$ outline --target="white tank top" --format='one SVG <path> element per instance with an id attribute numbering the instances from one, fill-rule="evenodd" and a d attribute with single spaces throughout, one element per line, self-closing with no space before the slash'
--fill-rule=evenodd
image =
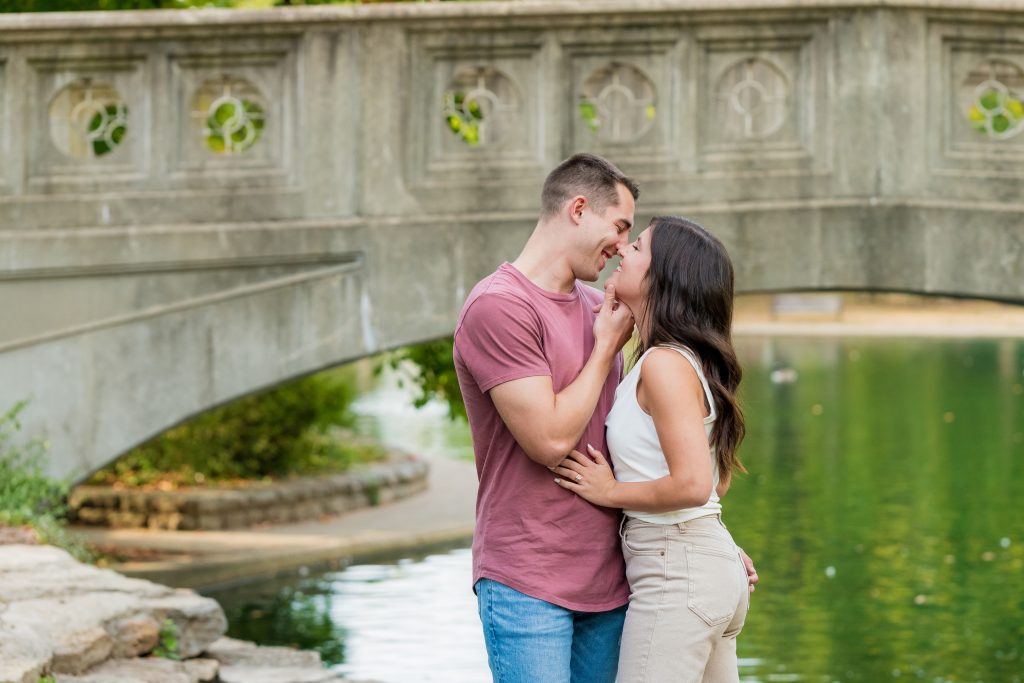
<path id="1" fill-rule="evenodd" d="M 636 394 L 643 360 L 655 348 L 669 348 L 680 353 L 693 366 L 703 387 L 711 414 L 704 419 L 705 434 L 710 438 L 717 412 L 713 397 L 700 363 L 695 354 L 686 347 L 664 346 L 651 348 L 644 353 L 616 389 L 614 404 L 606 420 L 608 448 L 617 479 L 626 482 L 643 482 L 662 478 L 670 474 L 666 459 L 658 438 L 653 418 L 640 407 Z M 674 524 L 721 512 L 722 507 L 716 491 L 719 480 L 714 450 L 709 441 L 712 464 L 713 479 L 708 501 L 702 506 L 661 513 L 655 513 L 624 510 L 625 515 L 652 523 Z"/>

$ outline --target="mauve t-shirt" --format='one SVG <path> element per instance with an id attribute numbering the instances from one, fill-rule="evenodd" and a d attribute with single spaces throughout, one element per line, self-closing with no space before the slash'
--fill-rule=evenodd
<path id="1" fill-rule="evenodd" d="M 502 420 L 488 393 L 494 386 L 523 377 L 551 375 L 554 392 L 559 393 L 577 377 L 593 350 L 593 307 L 603 299 L 601 292 L 577 282 L 573 293 L 565 294 L 542 290 L 507 262 L 475 286 L 463 307 L 454 335 L 454 360 L 470 424 L 479 481 L 473 549 L 473 583 L 487 577 L 536 598 L 576 611 L 606 611 L 628 603 L 628 591 L 618 539 L 619 511 L 594 506 L 553 482 L 554 474 L 527 456 Z M 612 405 L 622 366 L 620 355 L 602 390 L 598 405 L 576 449 L 584 453 L 587 442 L 605 453 L 604 421 Z"/>

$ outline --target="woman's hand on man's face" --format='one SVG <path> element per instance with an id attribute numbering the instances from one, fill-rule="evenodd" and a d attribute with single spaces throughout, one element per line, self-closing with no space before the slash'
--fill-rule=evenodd
<path id="1" fill-rule="evenodd" d="M 575 450 L 557 466 L 549 469 L 557 475 L 554 480 L 556 484 L 575 493 L 593 504 L 608 507 L 617 507 L 613 500 L 613 493 L 617 483 L 610 465 L 601 453 L 588 444 L 589 457 Z"/>

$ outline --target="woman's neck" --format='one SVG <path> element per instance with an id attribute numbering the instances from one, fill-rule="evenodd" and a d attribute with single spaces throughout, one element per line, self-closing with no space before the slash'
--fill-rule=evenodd
<path id="1" fill-rule="evenodd" d="M 641 311 L 637 311 L 630 307 L 634 312 L 634 318 L 636 322 L 636 326 L 641 346 L 644 350 L 648 349 L 651 335 L 650 331 L 650 327 L 642 310 Z"/>

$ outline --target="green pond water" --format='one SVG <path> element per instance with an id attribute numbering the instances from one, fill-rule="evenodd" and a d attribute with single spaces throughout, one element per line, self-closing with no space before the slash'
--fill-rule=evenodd
<path id="1" fill-rule="evenodd" d="M 762 579 L 738 647 L 743 681 L 898 681 L 1020 683 L 1024 678 L 1024 517 L 1017 508 L 1024 480 L 1024 341 L 978 340 L 740 338 L 736 344 L 745 368 L 743 395 L 749 432 L 740 454 L 751 473 L 738 479 L 725 500 L 725 519 L 737 540 L 754 559 Z M 489 680 L 470 582 L 469 551 L 464 549 L 428 557 L 303 575 L 216 593 L 228 613 L 231 635 L 268 644 L 291 644 L 317 649 L 338 672 L 386 683 L 477 683 Z M 433 457 L 465 457 L 470 448 L 466 427 L 447 423 L 439 405 L 414 412 L 404 391 L 386 383 L 361 401 L 365 430 Z"/>

